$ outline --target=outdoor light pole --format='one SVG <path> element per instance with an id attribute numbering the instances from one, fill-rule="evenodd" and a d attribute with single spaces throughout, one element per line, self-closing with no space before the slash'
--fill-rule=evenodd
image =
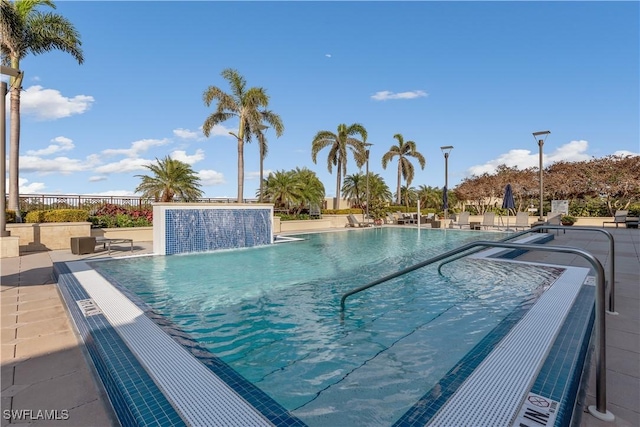
<path id="1" fill-rule="evenodd" d="M 534 132 L 533 135 L 538 143 L 539 149 L 539 216 L 538 221 L 544 221 L 543 216 L 543 203 L 544 197 L 543 174 L 543 145 L 547 137 L 550 133 L 550 131 L 544 131 Z"/>
<path id="2" fill-rule="evenodd" d="M 0 101 L 0 187 L 2 190 L 2 196 L 0 199 L 0 237 L 5 237 L 11 235 L 6 229 L 6 114 L 5 97 L 8 92 L 7 83 L 3 79 L 0 83 L 0 93 L 3 97 Z M 20 71 L 14 68 L 4 66 L 0 66 L 0 74 L 17 78 L 21 75 Z"/>
<path id="3" fill-rule="evenodd" d="M 455 147 L 451 146 L 442 146 L 441 149 L 444 155 L 445 161 L 445 180 L 444 193 L 448 192 L 448 160 L 451 150 Z M 445 228 L 446 226 L 446 222 L 448 218 L 448 198 L 446 194 L 442 196 L 447 199 L 447 203 L 445 207 L 444 212 Z"/>
<path id="4" fill-rule="evenodd" d="M 259 202 L 262 203 L 263 199 L 263 161 L 265 156 L 264 147 L 264 135 L 263 131 L 269 128 L 268 126 L 262 125 L 258 125 L 259 132 L 260 145 L 259 149 L 260 153 L 259 152 L 260 158 L 260 171 Z"/>
<path id="5" fill-rule="evenodd" d="M 366 156 L 366 217 L 368 220 L 369 216 L 369 158 L 370 152 L 369 147 L 374 145 L 370 143 L 366 143 L 364 144 L 367 148 L 365 152 Z"/>

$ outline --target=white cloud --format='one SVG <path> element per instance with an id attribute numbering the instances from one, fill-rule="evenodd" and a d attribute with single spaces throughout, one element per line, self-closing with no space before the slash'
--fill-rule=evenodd
<path id="1" fill-rule="evenodd" d="M 325 57 L 330 58 L 333 56 L 330 54 L 325 54 Z"/>
<path id="2" fill-rule="evenodd" d="M 413 90 L 415 91 L 402 92 L 398 93 L 394 93 L 390 91 L 380 91 L 371 96 L 372 99 L 378 101 L 384 101 L 394 99 L 412 99 L 420 97 L 427 97 L 428 95 L 425 91 L 419 90 Z"/>
<path id="3" fill-rule="evenodd" d="M 202 135 L 201 131 L 192 131 L 187 129 L 179 128 L 173 130 L 173 134 L 178 137 L 184 139 L 198 139 L 202 137 Z"/>
<path id="4" fill-rule="evenodd" d="M 43 183 L 38 182 L 28 183 L 29 181 L 24 178 L 18 178 L 19 190 L 19 194 L 36 194 L 41 193 L 47 186 Z"/>
<path id="5" fill-rule="evenodd" d="M 37 156 L 20 156 L 20 169 L 21 173 L 33 172 L 37 172 L 41 174 L 58 173 L 66 175 L 76 172 L 84 171 L 93 169 L 98 162 L 96 156 L 88 156 L 85 160 L 73 159 L 66 157 L 59 157 L 47 159 Z"/>
<path id="6" fill-rule="evenodd" d="M 156 139 L 145 139 L 136 141 L 132 143 L 130 148 L 124 149 L 106 149 L 101 152 L 107 156 L 123 155 L 132 158 L 137 157 L 141 153 L 148 151 L 152 147 L 165 145 L 170 143 L 169 139 L 165 138 L 160 140 Z"/>
<path id="7" fill-rule="evenodd" d="M 225 126 L 221 125 L 216 125 L 211 129 L 210 136 L 211 137 L 220 136 L 231 137 L 233 136 L 228 133 L 231 132 L 237 133 L 237 129 L 227 128 Z"/>
<path id="8" fill-rule="evenodd" d="M 107 180 L 107 176 L 103 175 L 95 175 L 97 176 L 93 176 L 89 177 L 89 181 L 92 182 L 96 182 L 103 181 Z"/>
<path id="9" fill-rule="evenodd" d="M 28 155 L 37 156 L 44 156 L 53 154 L 60 151 L 65 151 L 72 150 L 75 146 L 71 139 L 62 136 L 58 136 L 50 141 L 55 143 L 50 145 L 46 148 L 38 150 L 28 150 L 27 153 Z"/>
<path id="10" fill-rule="evenodd" d="M 260 175 L 259 171 L 249 171 L 245 176 L 247 180 L 259 180 Z M 263 169 L 263 177 L 265 178 L 269 176 L 274 171 L 269 169 L 265 169 L 264 171 Z"/>
<path id="11" fill-rule="evenodd" d="M 55 120 L 61 118 L 68 117 L 75 114 L 83 114 L 89 109 L 94 101 L 93 96 L 81 95 L 77 95 L 71 98 L 63 96 L 59 91 L 52 89 L 45 89 L 41 86 L 35 85 L 26 89 L 21 95 L 21 111 L 23 115 L 33 116 L 38 120 Z"/>
<path id="12" fill-rule="evenodd" d="M 212 186 L 216 185 L 225 184 L 226 182 L 222 173 L 212 170 L 202 170 L 198 172 L 198 174 L 202 185 L 207 186 Z"/>
<path id="13" fill-rule="evenodd" d="M 129 190 L 108 190 L 110 191 L 100 192 L 92 192 L 91 195 L 100 196 L 132 196 L 136 195 L 136 193 Z"/>
<path id="14" fill-rule="evenodd" d="M 618 150 L 620 151 L 616 151 L 612 154 L 615 156 L 624 156 L 622 157 L 631 156 L 640 156 L 640 153 L 635 153 L 630 151 L 624 150 Z"/>
<path id="15" fill-rule="evenodd" d="M 525 169 L 531 167 L 537 167 L 539 164 L 539 153 L 523 149 L 513 149 L 484 164 L 473 166 L 466 171 L 468 176 L 474 175 L 479 176 L 485 173 L 491 174 L 495 173 L 498 166 L 503 165 L 520 169 Z M 588 147 L 588 142 L 583 140 L 572 141 L 547 154 L 543 153 L 543 167 L 546 167 L 553 163 L 561 161 L 574 162 L 588 160 L 592 157 L 586 154 Z"/>
<path id="16" fill-rule="evenodd" d="M 148 169 L 145 166 L 155 162 L 155 160 L 152 160 L 140 158 L 132 158 L 128 157 L 119 161 L 106 164 L 95 168 L 95 172 L 98 174 L 123 173 L 127 173 L 146 170 Z"/>
<path id="17" fill-rule="evenodd" d="M 204 152 L 202 149 L 198 149 L 194 155 L 187 155 L 185 150 L 176 150 L 170 153 L 170 157 L 175 160 L 181 161 L 190 165 L 192 165 L 204 159 Z"/>

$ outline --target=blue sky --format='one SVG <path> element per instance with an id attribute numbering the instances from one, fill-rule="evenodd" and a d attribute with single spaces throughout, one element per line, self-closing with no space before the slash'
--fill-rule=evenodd
<path id="1" fill-rule="evenodd" d="M 394 133 L 414 141 L 428 163 L 423 171 L 417 166 L 413 185 L 444 186 L 444 159 L 439 146 L 454 145 L 449 161 L 449 188 L 468 176 L 493 171 L 499 163 L 523 168 L 538 165 L 538 148 L 531 132 L 550 129 L 544 148 L 546 165 L 559 160 L 577 161 L 614 154 L 640 153 L 639 118 L 639 2 L 128 2 L 58 1 L 56 11 L 72 21 L 82 36 L 85 63 L 79 66 L 69 54 L 54 52 L 28 57 L 20 64 L 25 73 L 22 98 L 21 194 L 56 193 L 120 195 L 133 194 L 146 164 L 167 155 L 188 162 L 200 175 L 206 197 L 236 197 L 237 185 L 237 149 L 229 131 L 237 131 L 237 121 L 226 122 L 205 139 L 200 128 L 214 107 L 205 107 L 201 96 L 209 85 L 230 89 L 220 74 L 224 68 L 236 68 L 251 86 L 264 86 L 270 97 L 270 108 L 281 115 L 286 130 L 280 139 L 268 130 L 269 151 L 264 170 L 273 171 L 307 166 L 318 174 L 329 197 L 335 194 L 335 176 L 326 170 L 326 149 L 312 163 L 310 149 L 313 136 L 320 130 L 335 131 L 339 123 L 361 123 L 368 131 L 371 147 L 370 171 L 380 174 L 392 190 L 396 188 L 396 161 L 382 169 L 380 158 L 395 142 Z M 258 186 L 258 145 L 245 146 L 245 197 L 254 197 Z M 350 158 L 347 173 L 359 171 Z"/>

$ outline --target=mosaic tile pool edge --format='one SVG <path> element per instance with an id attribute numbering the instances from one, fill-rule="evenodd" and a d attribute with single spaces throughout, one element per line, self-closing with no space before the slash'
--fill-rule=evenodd
<path id="1" fill-rule="evenodd" d="M 89 297 L 65 263 L 53 263 L 54 274 L 68 309 L 103 385 L 113 408 L 122 426 L 187 426 L 112 327 L 102 314 L 85 317 L 76 303 Z"/>
<path id="2" fill-rule="evenodd" d="M 154 311 L 150 306 L 111 276 L 102 274 L 112 285 L 126 296 L 143 311 L 145 315 L 161 328 L 164 332 L 181 345 L 257 410 L 272 423 L 277 426 L 292 426 L 303 427 L 307 425 L 294 416 L 276 401 L 238 373 L 221 359 L 199 344 L 186 333 L 163 316 Z"/>

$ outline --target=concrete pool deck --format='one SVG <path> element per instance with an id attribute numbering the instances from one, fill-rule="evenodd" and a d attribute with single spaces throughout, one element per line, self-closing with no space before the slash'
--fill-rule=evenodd
<path id="1" fill-rule="evenodd" d="M 2 427 L 11 423 L 27 425 L 29 420 L 38 417 L 37 410 L 58 411 L 48 413 L 62 419 L 55 421 L 33 421 L 37 425 L 86 426 L 117 425 L 105 396 L 98 385 L 52 278 L 54 262 L 93 258 L 108 257 L 107 251 L 81 256 L 71 254 L 70 250 L 62 250 L 27 254 L 17 258 L 2 259 L 2 286 L 1 291 L 2 325 L 2 410 L 33 410 L 33 412 L 15 412 L 23 418 L 10 420 L 2 418 Z M 616 315 L 607 315 L 607 407 L 616 417 L 615 423 L 604 423 L 587 414 L 583 415 L 581 425 L 586 427 L 609 426 L 640 426 L 640 287 L 640 234 L 637 229 L 608 229 L 616 239 Z M 572 231 L 568 228 L 566 233 L 560 232 L 551 244 L 582 248 L 592 253 L 601 260 L 607 272 L 608 241 L 601 233 Z M 546 253 L 541 251 L 525 254 L 521 259 L 556 264 L 587 266 L 582 258 L 567 254 Z M 595 370 L 592 366 L 586 405 L 595 404 Z M 133 255 L 152 253 L 152 242 L 135 242 Z M 132 255 L 128 250 L 112 250 L 111 257 Z"/>

